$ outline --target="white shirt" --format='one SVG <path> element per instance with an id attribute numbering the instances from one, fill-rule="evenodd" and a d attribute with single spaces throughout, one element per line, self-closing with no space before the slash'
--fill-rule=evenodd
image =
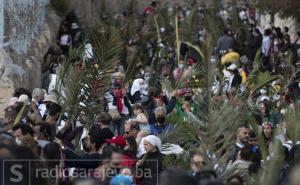
<path id="1" fill-rule="evenodd" d="M 93 54 L 94 56 L 93 51 L 92 45 L 88 43 L 88 44 L 85 45 L 85 57 L 89 59 L 93 59 Z"/>
<path id="2" fill-rule="evenodd" d="M 44 116 L 47 109 L 45 104 L 39 104 L 38 107 L 41 117 L 43 117 Z"/>
<path id="3" fill-rule="evenodd" d="M 238 146 L 240 148 L 244 148 L 244 145 L 237 142 L 236 141 L 236 146 Z"/>
<path id="4" fill-rule="evenodd" d="M 60 41 L 60 45 L 65 46 L 70 44 L 70 38 L 69 40 L 70 36 L 66 34 L 65 34 L 61 36 Z"/>
<path id="5" fill-rule="evenodd" d="M 262 53 L 265 55 L 263 56 L 268 56 L 270 51 L 271 43 L 271 38 L 269 36 L 265 36 L 263 39 L 262 46 Z"/>

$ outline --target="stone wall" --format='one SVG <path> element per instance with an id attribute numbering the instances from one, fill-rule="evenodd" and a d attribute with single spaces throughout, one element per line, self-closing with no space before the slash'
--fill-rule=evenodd
<path id="1" fill-rule="evenodd" d="M 0 110 L 2 110 L 15 88 L 23 87 L 32 90 L 33 88 L 41 86 L 41 63 L 43 62 L 43 58 L 48 49 L 50 44 L 55 44 L 55 39 L 59 24 L 61 20 L 49 6 L 49 0 L 0 0 Z"/>
<path id="2" fill-rule="evenodd" d="M 300 29 L 300 24 L 295 19 L 290 17 L 291 18 L 282 18 L 277 14 L 275 14 L 274 19 L 274 25 L 278 27 L 282 28 L 286 26 L 286 27 L 290 28 L 289 34 L 290 32 L 292 43 L 296 38 L 296 34 Z M 269 27 L 270 25 L 271 17 L 269 14 L 265 14 L 260 16 L 260 27 L 263 29 L 265 29 Z"/>

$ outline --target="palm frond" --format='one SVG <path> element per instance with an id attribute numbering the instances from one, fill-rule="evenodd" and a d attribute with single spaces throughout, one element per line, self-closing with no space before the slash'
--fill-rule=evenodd
<path id="1" fill-rule="evenodd" d="M 85 105 L 81 107 L 88 116 L 89 120 L 88 128 L 92 124 L 98 114 L 104 110 L 104 101 L 101 101 L 105 95 L 110 90 L 111 86 L 111 76 L 113 72 L 116 72 L 114 68 L 117 64 L 116 63 L 119 59 L 123 46 L 123 42 L 121 37 L 121 33 L 112 27 L 110 30 L 109 34 L 97 36 L 98 35 L 93 35 L 91 40 L 95 54 L 96 59 L 95 64 L 88 64 L 85 66 L 84 73 L 85 78 L 83 80 L 83 93 L 84 97 L 82 103 Z"/>
<path id="2" fill-rule="evenodd" d="M 24 115 L 25 111 L 27 105 L 24 104 L 21 109 L 16 118 L 14 122 L 14 125 L 18 124 L 18 122 L 19 124 L 22 119 Z"/>
<path id="3" fill-rule="evenodd" d="M 284 117 L 286 121 L 286 125 L 288 134 L 291 140 L 295 143 L 300 140 L 300 126 L 299 122 L 300 118 L 300 106 L 299 104 L 295 104 L 294 108 L 290 109 L 285 115 Z"/>

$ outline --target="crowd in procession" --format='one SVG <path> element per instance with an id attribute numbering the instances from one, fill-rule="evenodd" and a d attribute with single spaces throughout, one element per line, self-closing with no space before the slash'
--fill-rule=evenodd
<path id="1" fill-rule="evenodd" d="M 297 185 L 300 181 L 296 174 L 300 172 L 299 162 L 300 140 L 292 142 L 286 123 L 285 116 L 291 109 L 295 109 L 299 103 L 300 93 L 300 83 L 298 78 L 286 85 L 279 79 L 250 93 L 248 99 L 253 105 L 256 112 L 253 116 L 261 133 L 257 132 L 251 125 L 238 123 L 237 130 L 232 131 L 236 136 L 235 143 L 224 167 L 225 174 L 236 170 L 243 173 L 231 173 L 224 179 L 220 178 L 214 168 L 208 168 L 206 151 L 190 151 L 180 143 L 171 143 L 173 147 L 168 149 L 161 138 L 163 134 L 170 133 L 177 129 L 177 121 L 170 123 L 167 118 L 176 115 L 186 121 L 189 116 L 195 116 L 196 111 L 201 111 L 194 101 L 198 95 L 195 88 L 190 85 L 197 66 L 201 61 L 183 44 L 179 52 L 166 41 L 171 30 L 161 27 L 159 31 L 162 37 L 158 44 L 155 39 L 144 40 L 142 32 L 148 29 L 146 17 L 151 16 L 161 4 L 153 0 L 140 16 L 141 27 L 138 33 L 129 38 L 125 44 L 127 55 L 121 57 L 118 68 L 111 76 L 111 90 L 101 97 L 105 105 L 101 114 L 97 115 L 93 123 L 88 123 L 87 113 L 83 111 L 76 112 L 76 120 L 71 120 L 68 113 L 64 112 L 63 104 L 55 90 L 59 76 L 57 72 L 63 61 L 70 53 L 70 48 L 80 47 L 87 35 L 73 12 L 69 13 L 60 26 L 57 36 L 57 44 L 61 49 L 50 48 L 46 54 L 42 70 L 42 88 L 36 88 L 31 92 L 23 88 L 16 89 L 4 112 L 4 117 L 0 125 L 0 157 L 3 167 L 3 184 L 14 184 L 11 179 L 18 179 L 18 173 L 4 171 L 5 165 L 16 164 L 16 160 L 23 160 L 22 164 L 31 166 L 29 171 L 38 170 L 32 175 L 26 170 L 18 168 L 23 174 L 25 185 L 30 178 L 31 184 L 101 184 L 117 185 L 150 184 L 180 184 L 201 185 L 216 184 L 239 185 L 246 184 L 248 177 L 259 172 L 267 160 L 274 160 L 274 145 L 279 141 L 279 150 L 283 157 L 279 173 L 275 175 L 280 185 Z M 214 104 L 223 103 L 238 107 L 249 102 L 242 102 L 241 96 L 246 93 L 250 74 L 255 70 L 278 76 L 289 65 L 297 71 L 300 66 L 300 31 L 295 40 L 291 39 L 288 27 L 281 28 L 271 24 L 267 29 L 263 30 L 256 25 L 257 15 L 251 6 L 245 5 L 240 7 L 238 17 L 241 23 L 248 26 L 249 37 L 246 45 L 242 44 L 240 33 L 232 27 L 230 16 L 230 7 L 224 7 L 217 13 L 224 23 L 223 33 L 218 37 L 212 56 L 212 63 L 219 61 L 220 75 L 216 75 L 211 86 L 211 98 Z M 166 168 L 164 158 L 169 155 L 179 155 L 189 152 L 189 169 L 181 169 L 178 167 Z M 145 61 L 135 65 L 133 77 L 124 85 L 130 54 L 138 53 L 131 48 L 135 48 L 146 55 Z M 83 68 L 82 60 L 91 65 L 96 59 L 92 44 L 85 44 L 83 58 L 73 63 L 74 67 Z M 172 91 L 164 89 L 159 85 L 151 83 L 160 77 L 183 83 L 182 87 Z M 117 28 L 124 31 L 128 25 L 128 12 L 115 16 Z M 178 22 L 183 22 L 193 9 L 188 5 L 177 7 Z M 165 56 L 157 73 L 153 68 L 152 62 L 161 56 L 154 54 L 158 46 Z M 194 37 L 198 43 L 205 42 L 209 34 L 207 28 L 202 28 Z M 109 30 L 104 23 L 111 18 L 103 12 L 104 25 L 97 31 L 105 33 Z M 205 17 L 205 6 L 197 9 L 199 17 Z M 285 63 L 288 56 L 292 56 L 291 64 Z M 201 147 L 196 138 L 191 144 Z M 264 149 L 259 142 L 259 137 L 263 137 Z M 257 68 L 255 61 L 258 54 L 260 60 Z M 168 5 L 167 11 L 174 11 L 174 7 Z M 267 153 L 267 159 L 263 159 L 262 150 Z"/>

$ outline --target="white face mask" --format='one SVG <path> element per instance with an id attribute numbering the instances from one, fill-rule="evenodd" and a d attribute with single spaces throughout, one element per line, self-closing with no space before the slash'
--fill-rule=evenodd
<path id="1" fill-rule="evenodd" d="M 18 138 L 16 138 L 15 141 L 17 145 L 21 145 L 21 140 Z"/>
<path id="2" fill-rule="evenodd" d="M 191 70 L 193 69 L 193 66 L 188 66 L 188 69 Z"/>
<path id="3" fill-rule="evenodd" d="M 183 69 L 184 68 L 184 64 L 178 64 L 179 69 Z"/>

